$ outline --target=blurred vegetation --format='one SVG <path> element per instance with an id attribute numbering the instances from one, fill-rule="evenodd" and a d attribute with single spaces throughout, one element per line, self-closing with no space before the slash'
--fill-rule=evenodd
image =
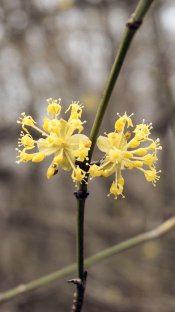
<path id="1" fill-rule="evenodd" d="M 32 115 L 40 122 L 46 111 L 46 98 L 61 98 L 65 106 L 78 99 L 85 105 L 86 134 L 88 134 L 95 114 L 98 102 L 123 33 L 125 24 L 137 1 L 111 1 L 99 0 L 93 1 L 67 0 L 63 1 L 53 0 L 0 0 L 0 95 L 1 101 L 0 146 L 0 239 L 1 243 L 0 266 L 0 290 L 4 291 L 20 283 L 26 282 L 58 269 L 75 261 L 75 222 L 76 202 L 73 196 L 74 187 L 68 174 L 60 171 L 51 181 L 47 181 L 45 173 L 49 160 L 39 164 L 15 165 L 17 139 L 20 130 L 15 122 L 22 111 Z M 155 188 L 148 184 L 140 173 L 130 171 L 126 177 L 125 198 L 117 201 L 107 197 L 110 181 L 101 179 L 94 179 L 89 186 L 90 195 L 87 202 L 85 225 L 86 256 L 141 232 L 152 228 L 174 213 L 175 189 L 174 183 L 175 169 L 174 128 L 175 70 L 174 49 L 175 22 L 172 17 L 175 12 L 174 0 L 165 1 L 155 1 L 136 37 L 129 52 L 101 129 L 101 133 L 112 130 L 116 113 L 134 113 L 135 121 L 139 122 L 144 118 L 148 122 L 153 122 L 155 137 L 160 137 L 163 148 L 159 165 L 162 170 L 161 180 Z M 104 262 L 89 269 L 89 274 L 84 311 L 157 312 L 171 312 L 175 311 L 174 286 L 175 260 L 174 233 L 161 240 L 149 243 Z M 1 306 L 1 312 L 69 311 L 72 299 L 73 288 L 63 280 Z"/>

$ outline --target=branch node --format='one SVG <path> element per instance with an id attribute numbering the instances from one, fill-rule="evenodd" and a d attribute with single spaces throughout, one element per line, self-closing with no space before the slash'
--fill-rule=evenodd
<path id="1" fill-rule="evenodd" d="M 77 160 L 76 161 L 76 165 L 80 167 L 80 168 L 86 172 L 88 172 L 90 166 L 89 163 L 85 162 L 87 161 L 81 162 Z"/>
<path id="2" fill-rule="evenodd" d="M 73 279 L 69 280 L 68 279 L 68 283 L 72 283 L 76 285 L 76 290 L 73 297 L 73 301 L 71 309 L 71 312 L 80 312 L 82 307 L 84 295 L 86 284 L 87 275 L 87 271 L 86 270 L 83 274 L 83 275 L 82 279 L 78 278 Z"/>
<path id="3" fill-rule="evenodd" d="M 127 20 L 126 27 L 127 27 L 131 30 L 136 30 L 141 26 L 142 22 L 142 20 L 135 20 L 134 15 L 131 15 L 131 16 L 128 21 Z"/>
<path id="4" fill-rule="evenodd" d="M 75 279 L 71 279 L 66 282 L 74 284 L 79 287 L 80 286 L 82 286 L 82 280 L 78 278 L 73 278 Z"/>
<path id="5" fill-rule="evenodd" d="M 79 190 L 74 192 L 75 197 L 79 200 L 82 200 L 87 198 L 89 194 L 86 190 Z"/>
<path id="6" fill-rule="evenodd" d="M 85 271 L 83 275 L 83 276 L 82 280 L 81 278 L 74 278 L 67 281 L 69 283 L 71 283 L 77 285 L 77 287 L 85 287 L 86 282 L 87 278 L 87 271 Z"/>

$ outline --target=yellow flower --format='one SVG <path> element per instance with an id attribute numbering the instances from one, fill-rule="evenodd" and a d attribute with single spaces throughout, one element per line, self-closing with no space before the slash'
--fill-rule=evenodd
<path id="1" fill-rule="evenodd" d="M 155 164 L 157 160 L 157 150 L 161 150 L 160 141 L 159 139 L 154 140 L 149 137 L 151 132 L 152 126 L 151 124 L 145 124 L 144 119 L 142 124 L 137 125 L 133 131 L 126 131 L 125 132 L 126 128 L 133 127 L 133 124 L 131 119 L 131 115 L 128 117 L 126 113 L 122 116 L 119 116 L 119 118 L 115 123 L 115 131 L 110 133 L 106 134 L 106 136 L 99 136 L 97 140 L 97 145 L 100 150 L 105 153 L 104 157 L 101 161 L 99 166 L 95 164 L 90 166 L 89 172 L 92 177 L 99 176 L 104 176 L 106 177 L 115 174 L 115 179 L 112 183 L 110 190 L 110 193 L 114 195 L 116 199 L 119 194 L 123 197 L 124 180 L 122 176 L 122 171 L 126 169 L 131 169 L 136 168 L 143 172 L 145 177 L 147 181 L 152 183 L 155 186 L 157 180 L 159 180 L 159 175 L 160 171 L 156 171 Z"/>
<path id="2" fill-rule="evenodd" d="M 22 112 L 20 119 L 16 122 L 22 125 L 22 129 L 18 143 L 18 159 L 17 163 L 32 161 L 33 162 L 39 162 L 43 161 L 45 157 L 53 154 L 54 156 L 53 160 L 47 171 L 47 178 L 49 179 L 55 175 L 58 171 L 58 168 L 61 167 L 65 170 L 72 170 L 72 179 L 76 182 L 81 182 L 87 173 L 77 165 L 76 161 L 82 162 L 87 158 L 89 150 L 91 146 L 91 142 L 86 135 L 81 134 L 84 122 L 81 121 L 82 107 L 78 102 L 73 102 L 69 107 L 66 112 L 70 111 L 70 115 L 68 121 L 61 118 L 58 118 L 61 112 L 61 99 L 55 100 L 51 98 L 47 100 L 48 104 L 47 111 L 50 117 L 45 117 L 43 123 L 43 130 L 37 127 L 36 123 L 31 116 L 26 116 L 26 114 Z M 28 128 L 32 127 L 41 134 L 41 138 L 35 140 L 29 132 Z"/>

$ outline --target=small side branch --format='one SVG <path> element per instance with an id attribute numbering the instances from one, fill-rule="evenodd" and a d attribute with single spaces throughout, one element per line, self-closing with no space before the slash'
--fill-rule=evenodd
<path id="1" fill-rule="evenodd" d="M 84 299 L 84 295 L 85 291 L 87 276 L 87 271 L 85 271 L 84 274 L 83 279 L 78 279 L 80 278 L 74 279 L 72 279 L 67 282 L 72 283 L 75 285 L 76 285 L 76 291 L 74 292 L 72 308 L 71 307 L 71 312 L 80 312 L 82 308 Z"/>

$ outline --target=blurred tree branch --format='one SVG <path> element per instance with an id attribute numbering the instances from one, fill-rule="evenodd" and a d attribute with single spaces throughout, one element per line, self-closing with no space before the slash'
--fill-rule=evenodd
<path id="1" fill-rule="evenodd" d="M 142 244 L 146 242 L 160 238 L 168 233 L 175 228 L 175 217 L 172 217 L 154 229 L 145 233 L 140 234 L 123 242 L 106 249 L 86 259 L 85 260 L 85 267 L 89 267 L 108 258 L 118 254 Z M 12 289 L 2 293 L 0 293 L 0 303 L 2 303 L 11 300 L 16 297 L 24 293 L 37 289 L 46 285 L 56 280 L 63 278 L 76 271 L 76 263 L 68 266 L 60 270 L 54 272 L 45 276 L 28 283 L 20 285 Z"/>

